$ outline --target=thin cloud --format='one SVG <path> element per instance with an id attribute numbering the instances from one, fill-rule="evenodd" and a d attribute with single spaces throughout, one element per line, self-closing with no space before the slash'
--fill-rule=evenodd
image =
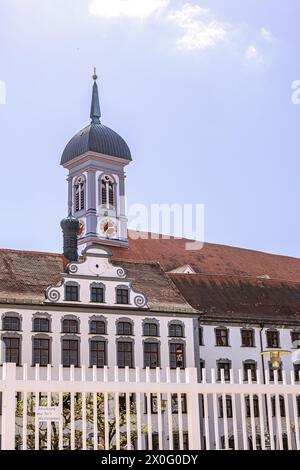
<path id="1" fill-rule="evenodd" d="M 136 18 L 146 18 L 164 8 L 170 4 L 170 0 L 93 0 L 90 7 L 90 13 L 93 15 L 105 18 L 111 18 L 123 16 L 123 17 Z"/>
<path id="2" fill-rule="evenodd" d="M 210 9 L 201 8 L 200 6 L 187 3 L 180 9 L 171 11 L 167 16 L 168 21 L 172 22 L 185 31 L 184 34 L 177 41 L 177 46 L 182 49 L 187 49 L 192 50 L 209 48 L 224 40 L 227 36 L 229 31 L 229 25 L 214 19 Z"/>
<path id="3" fill-rule="evenodd" d="M 2 105 L 6 104 L 6 85 L 4 81 L 0 80 L 0 105 Z"/>
<path id="4" fill-rule="evenodd" d="M 273 33 L 272 35 L 271 31 L 266 28 L 262 27 L 260 31 L 262 38 L 268 42 L 273 42 L 274 38 Z"/>
<path id="5" fill-rule="evenodd" d="M 254 45 L 249 45 L 245 52 L 245 59 L 249 62 L 262 64 L 265 62 L 263 56 Z"/>

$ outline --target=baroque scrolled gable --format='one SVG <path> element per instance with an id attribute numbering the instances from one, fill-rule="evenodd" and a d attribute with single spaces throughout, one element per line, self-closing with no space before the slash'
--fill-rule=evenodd
<path id="1" fill-rule="evenodd" d="M 146 296 L 142 292 L 137 292 L 132 288 L 131 279 L 127 278 L 124 267 L 112 264 L 111 259 L 112 254 L 110 250 L 99 245 L 91 245 L 83 251 L 83 260 L 69 263 L 66 270 L 58 284 L 50 286 L 46 289 L 46 303 L 67 303 L 95 305 L 101 305 L 107 307 L 123 307 L 137 309 L 148 309 Z"/>

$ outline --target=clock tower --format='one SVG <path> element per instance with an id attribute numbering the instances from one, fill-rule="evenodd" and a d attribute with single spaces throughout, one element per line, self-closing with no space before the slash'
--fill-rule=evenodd
<path id="1" fill-rule="evenodd" d="M 89 245 L 97 243 L 109 245 L 128 246 L 127 229 L 127 223 L 125 197 L 125 168 L 132 160 L 130 150 L 124 139 L 115 132 L 101 123 L 101 115 L 96 70 L 93 76 L 94 83 L 93 85 L 91 111 L 90 115 L 91 123 L 75 135 L 66 146 L 61 159 L 61 165 L 68 170 L 68 211 L 79 220 L 80 226 L 78 233 L 78 244 L 80 252 Z"/>

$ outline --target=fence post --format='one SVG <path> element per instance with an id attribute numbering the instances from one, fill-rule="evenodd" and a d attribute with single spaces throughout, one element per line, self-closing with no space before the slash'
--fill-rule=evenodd
<path id="1" fill-rule="evenodd" d="M 193 391 L 198 388 L 196 387 L 198 382 L 197 377 L 197 368 L 186 368 L 186 381 L 188 384 L 195 385 L 195 387 L 191 387 L 191 390 L 187 394 L 187 402 L 188 424 L 188 430 L 189 450 L 200 450 L 201 448 L 200 418 L 199 401 L 199 396 L 198 392 Z"/>
<path id="2" fill-rule="evenodd" d="M 15 427 L 16 399 L 16 364 L 12 363 L 7 363 L 3 365 L 4 371 L 4 378 L 3 376 L 4 387 L 2 405 L 2 450 L 15 450 Z"/>

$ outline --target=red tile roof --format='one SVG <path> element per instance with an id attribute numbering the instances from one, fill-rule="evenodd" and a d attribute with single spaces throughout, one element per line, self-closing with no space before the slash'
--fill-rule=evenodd
<path id="1" fill-rule="evenodd" d="M 197 273 L 220 274 L 225 274 L 243 276 L 252 276 L 256 277 L 266 275 L 272 278 L 291 281 L 300 281 L 300 259 L 296 258 L 265 253 L 252 250 L 208 243 L 205 243 L 201 250 L 193 251 L 186 250 L 186 243 L 192 242 L 190 240 L 170 238 L 171 239 L 142 239 L 131 239 L 132 235 L 136 236 L 138 232 L 129 232 L 129 249 L 113 247 L 113 256 L 119 259 L 135 261 L 154 261 L 159 262 L 165 271 L 170 271 L 188 263 Z"/>
<path id="2" fill-rule="evenodd" d="M 258 319 L 270 323 L 280 322 L 282 324 L 291 323 L 299 325 L 300 319 L 300 282 L 298 283 L 275 280 L 260 279 L 243 276 L 243 277 L 223 275 L 175 274 L 168 274 L 177 287 L 184 295 L 187 301 L 196 309 L 203 314 L 203 320 L 233 320 L 254 321 Z"/>
<path id="3" fill-rule="evenodd" d="M 160 310 L 194 312 L 193 308 L 205 313 L 205 318 L 224 319 L 271 319 L 300 323 L 300 259 L 275 255 L 244 249 L 206 243 L 202 249 L 197 251 L 185 250 L 188 240 L 174 239 L 135 239 L 129 238 L 129 248 L 111 247 L 114 261 L 124 266 L 133 282 L 133 287 L 138 291 L 143 291 L 147 297 L 152 309 Z M 46 287 L 58 282 L 67 262 L 61 254 L 44 253 L 10 250 L 0 250 L 0 299 L 13 299 L 26 302 L 43 301 Z M 170 271 L 188 263 L 199 274 L 165 274 L 165 271 Z M 258 278 L 267 275 L 270 279 Z"/>

